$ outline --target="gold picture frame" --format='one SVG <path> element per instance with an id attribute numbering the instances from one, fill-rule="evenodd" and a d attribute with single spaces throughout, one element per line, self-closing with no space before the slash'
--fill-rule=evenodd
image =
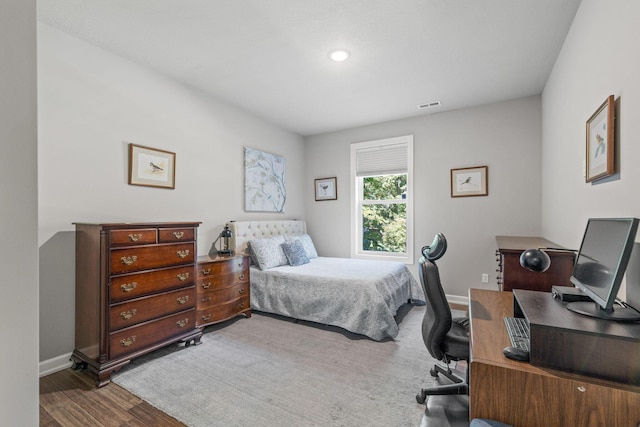
<path id="1" fill-rule="evenodd" d="M 488 196 L 488 166 L 478 166 L 472 167 L 451 169 L 451 198 L 459 197 Z"/>
<path id="2" fill-rule="evenodd" d="M 129 145 L 129 185 L 134 185 L 175 189 L 175 168 L 176 154 L 172 152 L 149 147 L 142 146 L 131 143 Z"/>
<path id="3" fill-rule="evenodd" d="M 614 121 L 615 115 L 614 96 L 610 95 L 591 116 L 586 123 L 586 166 L 585 181 L 588 183 L 611 175 L 615 173 L 615 164 Z"/>

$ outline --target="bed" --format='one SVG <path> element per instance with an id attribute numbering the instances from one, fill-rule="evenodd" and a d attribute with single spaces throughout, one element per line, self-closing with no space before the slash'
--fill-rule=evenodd
<path id="1" fill-rule="evenodd" d="M 233 243 L 237 254 L 249 254 L 253 258 L 250 273 L 251 309 L 342 328 L 354 333 L 364 335 L 377 341 L 395 337 L 399 330 L 395 317 L 399 308 L 406 303 L 420 304 L 424 303 L 424 293 L 406 265 L 402 263 L 341 258 L 319 257 L 311 238 L 307 233 L 305 221 L 296 220 L 246 221 L 228 223 L 233 234 Z M 290 256 L 292 252 L 304 261 Z"/>

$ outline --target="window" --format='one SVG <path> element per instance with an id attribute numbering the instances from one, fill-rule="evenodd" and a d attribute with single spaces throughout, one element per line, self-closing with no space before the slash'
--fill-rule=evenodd
<path id="1" fill-rule="evenodd" d="M 351 144 L 351 169 L 352 193 L 355 197 L 352 201 L 351 253 L 353 258 L 382 259 L 391 259 L 413 264 L 413 223 L 412 218 L 413 208 L 412 163 L 413 135 Z"/>

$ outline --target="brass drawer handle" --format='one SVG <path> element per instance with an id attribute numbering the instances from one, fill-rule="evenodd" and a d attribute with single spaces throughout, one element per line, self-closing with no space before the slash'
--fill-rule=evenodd
<path id="1" fill-rule="evenodd" d="M 211 314 L 207 314 L 206 316 L 204 315 L 202 316 L 202 320 L 206 322 L 207 321 L 211 319 Z"/>
<path id="2" fill-rule="evenodd" d="M 188 256 L 190 251 L 188 250 L 181 250 L 176 252 L 179 258 L 184 258 Z"/>
<path id="3" fill-rule="evenodd" d="M 121 257 L 121 263 L 127 265 L 131 265 L 135 262 L 137 261 L 137 256 L 129 256 L 125 257 Z"/>
<path id="4" fill-rule="evenodd" d="M 173 232 L 173 234 L 176 239 L 180 239 L 184 236 L 184 232 Z"/>
<path id="5" fill-rule="evenodd" d="M 240 288 L 238 291 L 240 295 L 244 294 L 244 290 L 245 292 L 244 288 Z"/>
<path id="6" fill-rule="evenodd" d="M 213 299 L 210 297 L 203 297 L 202 299 L 201 297 L 201 302 L 209 302 Z"/>
<path id="7" fill-rule="evenodd" d="M 133 309 L 128 311 L 122 312 L 120 314 L 123 319 L 128 320 L 132 318 L 137 313 L 137 309 Z"/>
<path id="8" fill-rule="evenodd" d="M 239 277 L 239 281 L 240 279 L 241 281 L 245 279 L 245 275 L 243 274 L 242 273 Z"/>
<path id="9" fill-rule="evenodd" d="M 132 283 L 127 283 L 123 284 L 120 286 L 122 291 L 127 293 L 133 291 L 137 286 L 137 282 L 130 282 Z"/>
<path id="10" fill-rule="evenodd" d="M 177 326 L 182 328 L 186 326 L 187 325 L 189 321 L 188 318 L 186 319 L 178 320 L 176 323 Z"/>
<path id="11" fill-rule="evenodd" d="M 133 242 L 136 242 L 142 238 L 142 234 L 138 233 L 139 234 L 130 234 L 128 235 L 129 239 Z"/>
<path id="12" fill-rule="evenodd" d="M 121 340 L 120 342 L 123 347 L 128 347 L 132 345 L 136 340 L 136 336 L 132 336 Z"/>
<path id="13" fill-rule="evenodd" d="M 209 289 L 211 287 L 211 283 L 209 282 L 205 282 L 207 283 L 202 283 L 203 290 L 204 289 Z"/>
<path id="14" fill-rule="evenodd" d="M 176 299 L 179 304 L 184 304 L 189 301 L 189 296 L 181 296 Z"/>
<path id="15" fill-rule="evenodd" d="M 238 306 L 241 310 L 242 309 L 244 308 L 244 303 L 239 303 Z"/>
<path id="16" fill-rule="evenodd" d="M 205 275 L 206 275 L 210 274 L 211 270 L 211 268 L 204 270 L 202 270 L 202 274 Z"/>
<path id="17" fill-rule="evenodd" d="M 188 273 L 182 273 L 177 275 L 177 277 L 180 281 L 184 281 L 188 279 L 190 277 L 190 273 L 186 272 Z"/>

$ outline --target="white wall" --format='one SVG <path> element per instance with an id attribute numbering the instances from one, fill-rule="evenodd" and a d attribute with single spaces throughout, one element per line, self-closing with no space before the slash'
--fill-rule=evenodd
<path id="1" fill-rule="evenodd" d="M 304 218 L 304 145 L 302 137 L 284 130 L 150 70 L 77 39 L 44 24 L 38 24 L 39 192 L 39 224 L 41 312 L 41 361 L 70 353 L 74 345 L 74 222 L 171 221 L 200 221 L 198 252 L 205 255 L 226 221 L 244 219 Z M 285 156 L 287 163 L 287 204 L 285 214 L 249 213 L 243 212 L 243 149 L 244 145 Z M 127 185 L 128 146 L 129 142 L 176 152 L 176 190 Z"/>
<path id="2" fill-rule="evenodd" d="M 448 252 L 439 263 L 440 271 L 447 294 L 466 298 L 470 287 L 497 289 L 496 280 L 495 235 L 536 235 L 540 232 L 541 204 L 541 150 L 541 99 L 537 96 L 495 104 L 389 122 L 306 138 L 306 216 L 309 230 L 321 255 L 348 257 L 350 224 L 349 147 L 351 143 L 410 134 L 414 134 L 415 232 L 415 263 L 420 255 L 420 248 L 431 241 L 435 233 L 444 232 L 449 244 Z M 489 166 L 489 195 L 485 197 L 450 198 L 450 168 Z M 338 183 L 338 200 L 314 202 L 313 179 L 336 176 Z M 481 283 L 482 272 L 490 275 L 490 284 Z M 411 268 L 417 276 L 417 266 L 414 262 Z"/>
<path id="3" fill-rule="evenodd" d="M 4 344 L 0 359 L 0 418 L 2 425 L 23 426 L 34 426 L 38 424 L 38 266 L 37 239 L 37 149 L 36 68 L 36 5 L 34 0 L 5 0 L 0 5 L 0 101 L 0 217 L 3 227 L 0 241 L 0 262 L 2 297 L 0 301 L 0 341 Z"/>
<path id="4" fill-rule="evenodd" d="M 640 194 L 637 189 L 640 182 L 640 143 L 640 55 L 638 51 L 640 2 L 632 0 L 618 0 L 611 2 L 583 0 L 542 96 L 543 122 L 543 201 L 542 224 L 544 232 L 566 247 L 578 248 L 588 217 L 607 217 L 640 216 Z M 585 183 L 583 168 L 585 156 L 585 122 L 607 97 L 612 94 L 616 97 L 616 148 L 619 158 L 619 172 L 609 179 L 593 183 Z"/>

